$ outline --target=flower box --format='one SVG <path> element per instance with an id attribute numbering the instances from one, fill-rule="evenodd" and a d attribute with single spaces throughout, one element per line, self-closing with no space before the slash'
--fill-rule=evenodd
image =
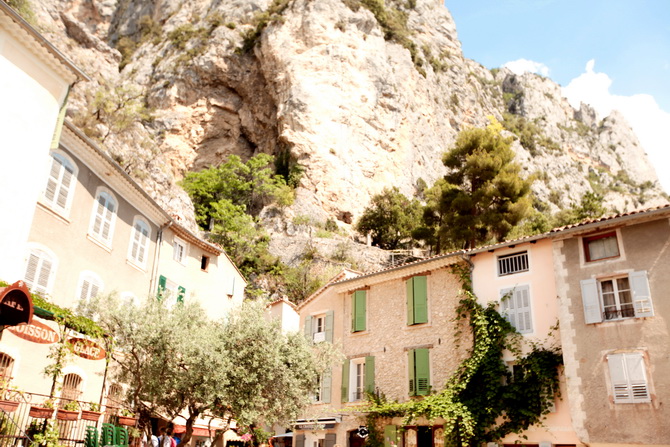
<path id="1" fill-rule="evenodd" d="M 102 413 L 100 412 L 88 410 L 82 410 L 81 413 L 81 419 L 84 420 L 97 422 L 99 420 L 100 416 Z"/>
<path id="2" fill-rule="evenodd" d="M 118 418 L 118 422 L 120 425 L 129 426 L 135 426 L 138 418 L 136 417 L 123 416 L 119 415 Z"/>
<path id="3" fill-rule="evenodd" d="M 79 411 L 74 410 L 70 410 L 58 409 L 57 412 L 57 420 L 72 421 L 77 420 L 79 417 Z"/>
<path id="4" fill-rule="evenodd" d="M 53 413 L 54 409 L 50 408 L 35 406 L 31 406 L 29 413 L 29 416 L 35 418 L 50 418 Z"/>
<path id="5" fill-rule="evenodd" d="M 0 400 L 0 408 L 9 413 L 14 412 L 17 408 L 19 404 L 19 402 L 17 401 L 5 400 Z"/>

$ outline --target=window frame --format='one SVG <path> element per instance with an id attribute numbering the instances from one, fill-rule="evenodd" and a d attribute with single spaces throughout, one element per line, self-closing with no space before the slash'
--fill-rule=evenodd
<path id="1" fill-rule="evenodd" d="M 188 246 L 186 242 L 180 238 L 175 236 L 173 239 L 172 248 L 173 246 L 173 260 L 177 262 L 182 265 L 186 265 L 186 261 L 188 254 Z M 177 248 L 175 248 L 179 246 L 181 247 L 181 256 L 177 256 L 178 252 Z"/>
<path id="2" fill-rule="evenodd" d="M 613 322 L 633 319 L 654 317 L 654 309 L 647 272 L 643 270 L 641 271 L 631 271 L 626 274 L 622 274 L 590 278 L 580 281 L 581 292 L 585 323 L 590 324 L 606 322 Z M 625 276 L 629 277 L 628 278 L 633 311 L 633 315 L 623 317 L 606 319 L 604 303 L 602 295 L 602 287 L 601 282 L 620 278 Z"/>
<path id="3" fill-rule="evenodd" d="M 79 277 L 77 288 L 77 295 L 78 302 L 90 302 L 90 300 L 102 292 L 104 288 L 104 283 L 99 275 L 94 272 L 90 271 L 83 271 Z M 89 283 L 88 290 L 85 299 L 82 295 L 84 291 L 84 285 L 85 281 Z M 94 295 L 91 292 L 91 286 L 96 286 L 97 290 Z"/>
<path id="4" fill-rule="evenodd" d="M 586 263 L 590 263 L 603 261 L 620 258 L 622 257 L 622 248 L 620 245 L 620 238 L 617 229 L 582 237 L 582 245 L 584 260 Z M 592 259 L 590 247 L 590 243 L 612 237 L 614 237 L 618 254 L 609 256 L 601 257 L 596 259 Z"/>
<path id="5" fill-rule="evenodd" d="M 128 250 L 128 260 L 133 264 L 144 269 L 147 264 L 149 256 L 149 251 L 152 233 L 151 227 L 146 219 L 141 216 L 135 216 L 133 223 Z M 146 230 L 146 235 L 137 230 L 139 226 L 143 227 L 143 230 Z M 134 249 L 137 242 L 137 255 L 133 256 Z M 138 255 L 143 249 L 144 255 L 140 260 Z"/>
<path id="6" fill-rule="evenodd" d="M 500 289 L 500 307 L 501 313 L 514 328 L 521 334 L 529 334 L 534 332 L 532 298 L 529 284 L 523 284 L 512 287 Z M 518 307 L 518 298 L 517 293 L 521 294 L 526 291 L 528 302 L 527 306 Z M 530 326 L 519 329 L 519 316 L 524 316 L 524 324 Z M 513 308 L 509 305 L 513 303 Z M 527 311 L 527 315 L 523 314 Z M 529 310 L 525 311 L 526 307 Z"/>
<path id="7" fill-rule="evenodd" d="M 47 295 L 51 293 L 58 264 L 58 259 L 52 251 L 43 246 L 35 244 L 29 244 L 29 248 L 25 263 L 23 278 L 30 291 L 36 293 L 42 293 Z M 27 278 L 31 260 L 31 256 L 36 256 L 38 260 L 38 264 L 35 270 L 35 278 L 31 280 Z M 46 284 L 43 285 L 39 284 L 39 279 L 42 275 L 41 271 L 46 257 L 50 264 L 46 280 Z"/>
<path id="8" fill-rule="evenodd" d="M 89 225 L 88 234 L 92 239 L 102 244 L 106 247 L 111 248 L 112 244 L 119 204 L 118 200 L 112 191 L 105 187 L 99 187 L 96 192 Z M 108 213 L 99 214 L 99 210 L 100 206 L 109 211 L 109 219 L 104 216 Z M 109 223 L 108 236 L 104 238 L 104 231 L 105 223 Z M 97 232 L 95 231 L 96 221 L 100 216 L 100 228 Z M 106 196 L 105 205 L 100 204 L 100 196 Z M 110 202 L 114 203 L 114 209 L 110 210 L 106 204 Z"/>
<path id="9" fill-rule="evenodd" d="M 325 312 L 321 312 L 306 316 L 305 321 L 305 328 L 304 332 L 307 339 L 314 343 L 325 342 L 333 343 L 334 319 L 334 310 L 329 310 Z M 323 321 L 322 326 L 323 331 L 318 331 L 319 327 L 315 324 L 319 321 Z M 318 334 L 324 334 L 322 335 L 316 335 Z"/>
<path id="10" fill-rule="evenodd" d="M 63 151 L 59 149 L 54 149 L 49 154 L 50 158 L 50 162 L 47 174 L 47 180 L 41 195 L 41 202 L 53 211 L 67 218 L 70 212 L 77 183 L 79 168 L 72 158 Z M 64 172 L 68 170 L 68 167 L 71 168 L 70 177 L 70 182 L 67 186 L 67 191 L 64 204 L 60 205 L 58 200 L 64 186 L 63 181 Z M 54 185 L 54 190 L 52 199 L 48 197 L 49 186 L 53 181 Z M 60 164 L 58 171 L 57 178 L 53 176 L 54 165 L 56 162 Z"/>

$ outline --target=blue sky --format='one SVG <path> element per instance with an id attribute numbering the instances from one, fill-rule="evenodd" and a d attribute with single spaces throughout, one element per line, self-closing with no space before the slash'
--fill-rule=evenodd
<path id="1" fill-rule="evenodd" d="M 670 139 L 666 136 L 670 125 L 670 0 L 445 0 L 445 5 L 453 16 L 465 56 L 478 62 L 489 68 L 500 67 L 510 63 L 514 71 L 529 70 L 545 75 L 564 87 L 564 93 L 573 104 L 583 101 L 592 104 L 602 118 L 613 108 L 619 109 L 634 128 L 657 170 L 660 180 L 666 191 L 670 192 L 670 168 L 665 175 L 660 166 L 670 166 Z"/>

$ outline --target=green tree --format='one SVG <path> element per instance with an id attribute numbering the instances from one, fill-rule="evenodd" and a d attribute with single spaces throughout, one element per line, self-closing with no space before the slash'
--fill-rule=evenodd
<path id="1" fill-rule="evenodd" d="M 588 219 L 595 219 L 603 216 L 609 210 L 603 204 L 603 199 L 602 195 L 589 191 L 583 195 L 578 205 L 573 203 L 571 207 L 560 211 L 553 216 L 552 221 L 553 226 L 556 227 L 573 224 Z"/>
<path id="2" fill-rule="evenodd" d="M 173 418 L 180 414 L 186 416 L 186 432 L 181 442 L 189 442 L 194 421 L 200 416 L 212 416 L 229 423 L 234 419 L 239 425 L 270 424 L 295 418 L 309 401 L 316 385 L 316 379 L 333 357 L 332 348 L 325 345 L 314 347 L 299 333 L 283 333 L 277 321 L 268 322 L 264 317 L 264 304 L 260 302 L 245 303 L 232 311 L 224 320 L 210 321 L 205 312 L 196 302 L 187 302 L 170 308 L 162 301 L 151 298 L 139 306 L 129 305 L 113 296 L 102 296 L 94 299 L 79 310 L 97 319 L 110 336 L 114 337 L 117 348 L 112 354 L 119 371 L 116 379 L 128 385 L 127 400 L 140 416 L 142 426 L 148 429 L 150 417 L 160 414 Z"/>
<path id="3" fill-rule="evenodd" d="M 441 248 L 471 248 L 484 243 L 503 240 L 508 233 L 526 216 L 530 208 L 530 182 L 521 179 L 519 165 L 513 162 L 514 153 L 511 147 L 511 138 L 505 138 L 500 134 L 501 126 L 496 122 L 486 128 L 475 128 L 467 129 L 458 134 L 454 147 L 443 157 L 443 162 L 450 171 L 444 178 L 446 183 L 442 187 L 439 211 L 442 215 L 442 221 L 439 229 Z"/>
<path id="4" fill-rule="evenodd" d="M 385 249 L 396 249 L 405 241 L 411 239 L 411 232 L 421 221 L 421 209 L 420 204 L 417 200 L 408 198 L 401 193 L 397 187 L 386 188 L 379 194 L 372 197 L 370 204 L 364 211 L 354 229 L 364 234 L 371 234 L 373 244 Z"/>

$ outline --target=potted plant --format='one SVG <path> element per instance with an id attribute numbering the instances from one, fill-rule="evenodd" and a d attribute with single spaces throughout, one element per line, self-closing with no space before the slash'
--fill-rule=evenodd
<path id="1" fill-rule="evenodd" d="M 4 379 L 0 381 L 0 408 L 6 412 L 14 412 L 17 408 L 24 393 L 15 387 L 9 385 L 9 383 Z"/>
<path id="2" fill-rule="evenodd" d="M 77 401 L 69 401 L 64 405 L 58 408 L 57 413 L 57 420 L 73 421 L 78 419 L 79 415 L 79 411 L 80 407 Z"/>
<path id="3" fill-rule="evenodd" d="M 35 418 L 49 418 L 52 416 L 54 409 L 54 405 L 53 400 L 47 399 L 40 405 L 31 405 L 29 413 L 29 416 Z"/>
<path id="4" fill-rule="evenodd" d="M 82 409 L 81 412 L 81 419 L 91 421 L 98 421 L 101 414 L 100 408 L 100 404 L 93 402 L 88 402 L 88 410 Z"/>
<path id="5" fill-rule="evenodd" d="M 126 409 L 121 409 L 118 416 L 118 422 L 120 425 L 129 426 L 135 426 L 137 421 L 137 418 L 134 413 Z"/>

